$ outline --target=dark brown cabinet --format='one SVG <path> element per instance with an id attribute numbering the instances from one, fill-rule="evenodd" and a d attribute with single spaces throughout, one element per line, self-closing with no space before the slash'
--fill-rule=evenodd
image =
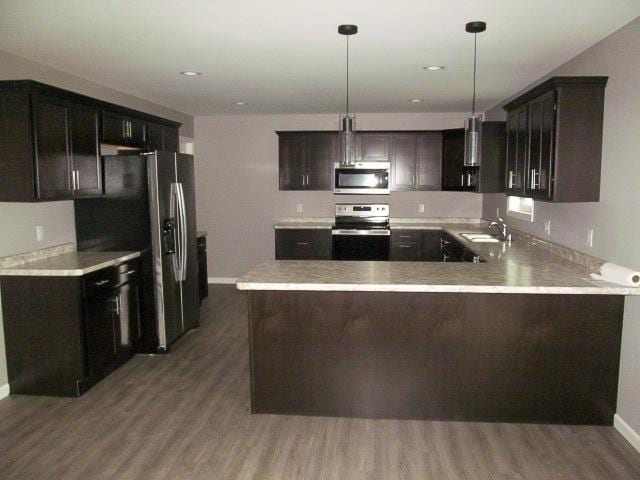
<path id="1" fill-rule="evenodd" d="M 391 261 L 416 261 L 437 262 L 442 261 L 443 256 L 441 246 L 442 231 L 438 229 L 434 230 L 404 229 L 391 229 L 390 258 Z"/>
<path id="2" fill-rule="evenodd" d="M 332 231 L 329 229 L 275 229 L 275 260 L 332 260 Z"/>
<path id="3" fill-rule="evenodd" d="M 277 132 L 279 137 L 279 190 L 332 190 L 333 180 L 333 167 L 338 157 L 338 132 Z"/>
<path id="4" fill-rule="evenodd" d="M 78 396 L 129 359 L 140 336 L 138 261 L 134 260 L 78 277 L 15 276 L 2 278 L 2 306 L 9 381 L 12 394 Z"/>
<path id="5" fill-rule="evenodd" d="M 178 151 L 178 124 L 173 122 L 139 112 L 133 111 L 88 97 L 30 80 L 12 81 L 0 81 L 0 188 L 0 201 L 13 202 L 30 202 L 75 199 L 100 196 L 103 191 L 103 175 L 100 154 L 100 141 L 108 142 L 119 147 L 144 149 L 146 144 L 145 121 L 162 126 L 161 138 L 165 151 Z"/>
<path id="6" fill-rule="evenodd" d="M 416 174 L 417 144 L 417 138 L 415 134 L 396 134 L 391 136 L 391 155 L 390 178 L 390 189 L 395 191 L 400 190 L 410 190 L 414 189 Z"/>
<path id="7" fill-rule="evenodd" d="M 504 192 L 504 176 L 506 156 L 506 145 L 507 139 L 505 122 L 493 121 L 482 122 L 481 165 L 474 167 L 468 167 L 464 165 L 464 129 L 453 129 L 442 131 L 442 190 L 453 191 L 467 191 L 479 193 L 497 193 Z"/>
<path id="8" fill-rule="evenodd" d="M 177 128 L 163 125 L 151 122 L 147 122 L 146 127 L 146 149 L 150 151 L 158 150 L 160 151 L 175 152 L 179 152 L 179 134 Z"/>
<path id="9" fill-rule="evenodd" d="M 143 120 L 125 115 L 104 111 L 102 114 L 102 132 L 101 141 L 107 144 L 132 147 L 143 149 L 145 146 L 145 125 Z"/>
<path id="10" fill-rule="evenodd" d="M 443 146 L 442 137 L 442 132 L 437 132 L 426 132 L 417 134 L 417 148 L 416 171 L 414 189 L 419 190 L 441 190 L 442 150 Z"/>
<path id="11" fill-rule="evenodd" d="M 608 77 L 552 77 L 506 105 L 508 138 L 505 183 L 508 194 L 556 202 L 592 202 L 599 201 L 601 166 L 602 136 L 604 108 L 604 92 Z"/>
<path id="12" fill-rule="evenodd" d="M 391 136 L 385 132 L 375 133 L 371 132 L 365 133 L 361 132 L 356 134 L 356 161 L 371 162 L 377 161 L 384 162 L 390 162 L 390 153 L 392 148 L 391 143 Z"/>

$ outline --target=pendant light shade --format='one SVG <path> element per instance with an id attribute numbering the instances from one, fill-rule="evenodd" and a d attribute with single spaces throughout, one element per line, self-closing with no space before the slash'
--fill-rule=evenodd
<path id="1" fill-rule="evenodd" d="M 480 166 L 482 159 L 482 115 L 476 114 L 475 110 L 476 96 L 477 43 L 477 34 L 486 31 L 486 23 L 478 21 L 466 23 L 465 30 L 469 33 L 474 33 L 474 53 L 473 76 L 473 89 L 472 112 L 471 116 L 465 120 L 465 133 L 464 166 Z"/>
<path id="2" fill-rule="evenodd" d="M 351 165 L 355 163 L 355 114 L 349 112 L 349 36 L 356 34 L 359 28 L 355 25 L 340 25 L 338 28 L 338 34 L 346 36 L 346 112 L 340 116 L 340 121 L 339 125 L 340 131 L 340 148 L 341 156 L 340 160 L 342 165 Z"/>

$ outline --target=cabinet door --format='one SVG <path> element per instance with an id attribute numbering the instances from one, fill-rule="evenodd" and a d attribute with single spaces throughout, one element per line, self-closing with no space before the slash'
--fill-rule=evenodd
<path id="1" fill-rule="evenodd" d="M 306 153 L 307 163 L 307 175 L 305 188 L 309 190 L 332 190 L 333 165 L 337 157 L 337 135 L 334 133 L 311 133 L 307 135 Z"/>
<path id="2" fill-rule="evenodd" d="M 101 140 L 105 143 L 115 145 L 127 145 L 128 128 L 126 120 L 123 116 L 107 112 L 102 112 L 102 129 Z"/>
<path id="3" fill-rule="evenodd" d="M 306 149 L 306 135 L 302 133 L 288 133 L 279 135 L 279 186 L 280 190 L 301 190 L 305 189 L 306 183 L 307 168 Z"/>
<path id="4" fill-rule="evenodd" d="M 421 260 L 423 261 L 438 262 L 443 261 L 442 247 L 441 243 L 442 235 L 442 230 L 422 230 L 420 239 L 421 245 Z"/>
<path id="5" fill-rule="evenodd" d="M 64 103 L 55 99 L 38 95 L 34 97 L 33 107 L 34 111 L 34 132 L 37 172 L 37 181 L 38 199 L 45 200 L 71 199 L 73 195 L 69 156 L 67 107 Z"/>
<path id="6" fill-rule="evenodd" d="M 416 178 L 417 140 L 416 134 L 397 134 L 391 136 L 391 148 L 390 189 L 395 191 L 402 190 L 410 190 L 414 188 Z"/>
<path id="7" fill-rule="evenodd" d="M 416 173 L 414 189 L 421 190 L 441 190 L 442 164 L 442 132 L 430 132 L 420 134 L 417 136 L 417 150 Z"/>
<path id="8" fill-rule="evenodd" d="M 69 130 L 72 171 L 76 174 L 74 196 L 77 197 L 98 196 L 102 194 L 102 168 L 98 142 L 99 114 L 97 110 L 80 106 L 75 106 L 69 109 Z"/>
<path id="9" fill-rule="evenodd" d="M 328 229 L 277 229 L 275 233 L 276 242 L 275 251 L 275 258 L 278 260 L 332 260 L 332 232 Z"/>
<path id="10" fill-rule="evenodd" d="M 86 301 L 86 315 L 85 320 L 87 351 L 87 358 L 90 376 L 100 377 L 109 371 L 116 359 L 118 351 L 116 325 L 116 318 L 117 296 L 113 290 L 108 290 L 102 294 L 89 296 Z"/>
<path id="11" fill-rule="evenodd" d="M 442 190 L 457 191 L 464 190 L 468 190 L 462 177 L 465 175 L 464 160 L 464 129 L 451 129 L 442 131 L 443 138 L 442 147 Z"/>
<path id="12" fill-rule="evenodd" d="M 420 230 L 392 230 L 391 234 L 390 253 L 390 261 L 420 261 Z"/>
<path id="13" fill-rule="evenodd" d="M 535 198 L 548 199 L 552 197 L 550 177 L 552 170 L 554 155 L 555 91 L 551 91 L 531 101 L 528 105 L 528 167 L 525 175 L 527 179 L 525 190 L 526 195 Z"/>
<path id="14" fill-rule="evenodd" d="M 386 134 L 367 134 L 356 134 L 357 140 L 357 159 L 364 162 L 381 161 L 386 162 L 390 162 L 390 136 Z"/>
<path id="15" fill-rule="evenodd" d="M 178 128 L 166 126 L 163 126 L 163 142 L 164 150 L 168 152 L 175 153 L 179 153 L 179 132 Z"/>
<path id="16" fill-rule="evenodd" d="M 156 151 L 154 150 L 162 151 L 164 150 L 163 133 L 163 126 L 159 124 L 148 122 L 146 125 L 146 149 L 150 151 Z"/>
<path id="17" fill-rule="evenodd" d="M 145 146 L 145 121 L 135 118 L 128 118 L 126 121 L 128 122 L 128 126 L 127 145 L 137 147 L 143 149 Z"/>
<path id="18" fill-rule="evenodd" d="M 507 119 L 507 157 L 506 180 L 506 193 L 520 196 L 524 194 L 525 170 L 527 165 L 528 141 L 528 111 L 527 104 L 509 113 Z"/>

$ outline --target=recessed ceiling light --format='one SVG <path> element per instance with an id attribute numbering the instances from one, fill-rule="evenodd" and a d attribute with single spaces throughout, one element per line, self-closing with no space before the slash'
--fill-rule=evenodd
<path id="1" fill-rule="evenodd" d="M 412 103 L 422 103 L 423 101 L 422 99 L 418 98 L 413 98 L 409 101 Z"/>
<path id="2" fill-rule="evenodd" d="M 193 71 L 183 71 L 179 73 L 183 74 L 182 75 L 191 77 L 195 76 L 199 76 L 203 74 L 201 72 Z"/>
<path id="3" fill-rule="evenodd" d="M 429 66 L 424 66 L 423 68 L 424 70 L 433 71 L 437 71 L 442 70 L 446 67 L 443 66 L 431 65 Z"/>
<path id="4" fill-rule="evenodd" d="M 240 106 L 244 106 L 248 103 L 244 101 L 236 101 L 235 100 L 234 105 Z"/>

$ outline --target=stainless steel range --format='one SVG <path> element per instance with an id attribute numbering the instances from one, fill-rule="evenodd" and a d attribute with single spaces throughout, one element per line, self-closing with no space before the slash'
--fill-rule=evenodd
<path id="1" fill-rule="evenodd" d="M 335 204 L 335 222 L 332 233 L 333 260 L 389 260 L 390 239 L 389 204 Z"/>

